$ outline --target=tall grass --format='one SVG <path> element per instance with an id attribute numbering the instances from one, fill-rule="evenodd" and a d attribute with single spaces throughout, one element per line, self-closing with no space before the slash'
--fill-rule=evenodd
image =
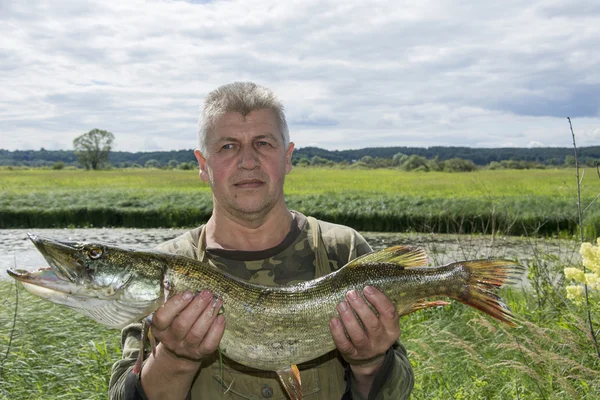
<path id="1" fill-rule="evenodd" d="M 118 331 L 106 329 L 87 318 L 77 314 L 68 309 L 33 296 L 20 287 L 19 293 L 18 310 L 15 311 L 16 297 L 16 286 L 13 282 L 0 281 L 0 372 L 0 398 L 20 400 L 47 399 L 106 399 L 108 381 L 112 364 L 120 354 L 120 339 Z M 13 314 L 17 311 L 15 325 L 13 328 Z"/>
<path id="2" fill-rule="evenodd" d="M 600 363 L 591 350 L 590 342 L 581 330 L 586 324 L 581 318 L 578 326 L 569 326 L 566 320 L 549 320 L 532 315 L 527 295 L 512 293 L 510 304 L 520 317 L 521 328 L 509 328 L 460 305 L 451 305 L 448 310 L 434 310 L 409 316 L 406 321 L 400 321 L 404 329 L 402 339 L 409 350 L 409 356 L 414 366 L 416 383 L 412 399 L 600 399 Z"/>

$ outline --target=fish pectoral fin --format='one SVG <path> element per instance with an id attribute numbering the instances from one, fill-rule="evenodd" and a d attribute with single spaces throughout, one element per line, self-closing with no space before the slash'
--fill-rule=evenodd
<path id="1" fill-rule="evenodd" d="M 276 372 L 283 386 L 291 400 L 302 400 L 303 398 L 301 384 L 301 380 L 300 373 L 296 365 L 292 364 L 291 366 L 278 370 Z"/>
<path id="2" fill-rule="evenodd" d="M 427 265 L 428 261 L 428 256 L 423 248 L 411 246 L 395 246 L 377 252 L 373 252 L 362 256 L 355 259 L 346 266 L 350 268 L 355 268 L 367 265 L 376 267 L 378 266 L 373 264 L 392 264 L 400 268 L 422 267 Z"/>
<path id="3" fill-rule="evenodd" d="M 411 304 L 406 307 L 402 308 L 403 309 L 398 308 L 399 315 L 405 315 L 423 309 L 435 307 L 446 306 L 452 303 L 445 301 L 438 300 L 440 301 L 422 301 Z"/>

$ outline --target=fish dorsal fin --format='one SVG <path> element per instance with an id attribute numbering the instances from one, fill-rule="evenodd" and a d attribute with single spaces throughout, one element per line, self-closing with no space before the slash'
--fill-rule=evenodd
<path id="1" fill-rule="evenodd" d="M 362 256 L 350 262 L 346 267 L 355 268 L 368 264 L 370 265 L 375 264 L 393 264 L 400 268 L 404 268 L 421 267 L 426 266 L 428 262 L 428 258 L 425 250 L 419 247 L 411 246 L 395 246 L 379 251 L 370 253 Z"/>

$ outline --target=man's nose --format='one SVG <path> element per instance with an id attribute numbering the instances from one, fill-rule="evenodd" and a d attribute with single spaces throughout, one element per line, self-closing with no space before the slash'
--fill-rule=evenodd
<path id="1" fill-rule="evenodd" d="M 251 170 L 257 168 L 259 165 L 259 157 L 258 153 L 254 147 L 250 146 L 244 146 L 241 151 L 240 158 L 238 162 L 238 167 L 242 169 L 246 169 Z"/>

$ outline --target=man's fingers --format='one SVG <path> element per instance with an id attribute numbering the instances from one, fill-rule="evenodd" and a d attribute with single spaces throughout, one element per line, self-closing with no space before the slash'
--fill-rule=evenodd
<path id="1" fill-rule="evenodd" d="M 192 293 L 188 291 L 181 293 L 174 296 L 165 302 L 163 306 L 158 309 L 154 314 L 151 324 L 159 330 L 164 330 L 170 326 L 173 320 L 189 303 L 193 297 Z"/>
<path id="2" fill-rule="evenodd" d="M 330 322 L 330 328 L 333 339 L 337 349 L 344 355 L 353 355 L 356 351 L 351 341 L 347 337 L 344 331 L 344 327 L 339 319 L 334 317 Z"/>
<path id="3" fill-rule="evenodd" d="M 369 339 L 356 317 L 353 312 L 348 302 L 344 301 L 338 305 L 338 311 L 349 338 L 354 346 L 354 347 L 359 348 L 363 348 L 369 344 Z"/>
<path id="4" fill-rule="evenodd" d="M 371 286 L 366 286 L 363 291 L 366 298 L 375 308 L 379 314 L 379 321 L 387 331 L 399 331 L 399 316 L 395 306 L 384 293 Z"/>
<path id="5" fill-rule="evenodd" d="M 378 317 L 369 307 L 363 298 L 359 296 L 356 290 L 350 290 L 346 295 L 347 300 L 354 310 L 367 331 L 367 335 L 376 335 L 378 331 L 382 329 L 382 325 Z"/>
<path id="6" fill-rule="evenodd" d="M 189 329 L 185 338 L 186 342 L 193 346 L 201 344 L 214 321 L 222 305 L 222 300 L 213 300 L 212 295 L 208 300 L 210 304 L 204 304 L 205 300 L 199 303 L 198 308 L 204 307 L 202 313 L 199 317 L 197 317 Z"/>
<path id="7" fill-rule="evenodd" d="M 188 333 L 194 323 L 198 320 L 200 316 L 206 309 L 212 305 L 213 299 L 212 294 L 208 291 L 204 290 L 194 297 L 194 298 L 179 314 L 173 321 L 171 325 L 171 330 L 175 333 L 178 338 L 183 339 Z"/>
<path id="8" fill-rule="evenodd" d="M 225 327 L 225 320 L 224 315 L 218 315 L 213 321 L 200 346 L 200 352 L 204 355 L 208 355 L 213 353 L 218 347 L 223 335 Z"/>

